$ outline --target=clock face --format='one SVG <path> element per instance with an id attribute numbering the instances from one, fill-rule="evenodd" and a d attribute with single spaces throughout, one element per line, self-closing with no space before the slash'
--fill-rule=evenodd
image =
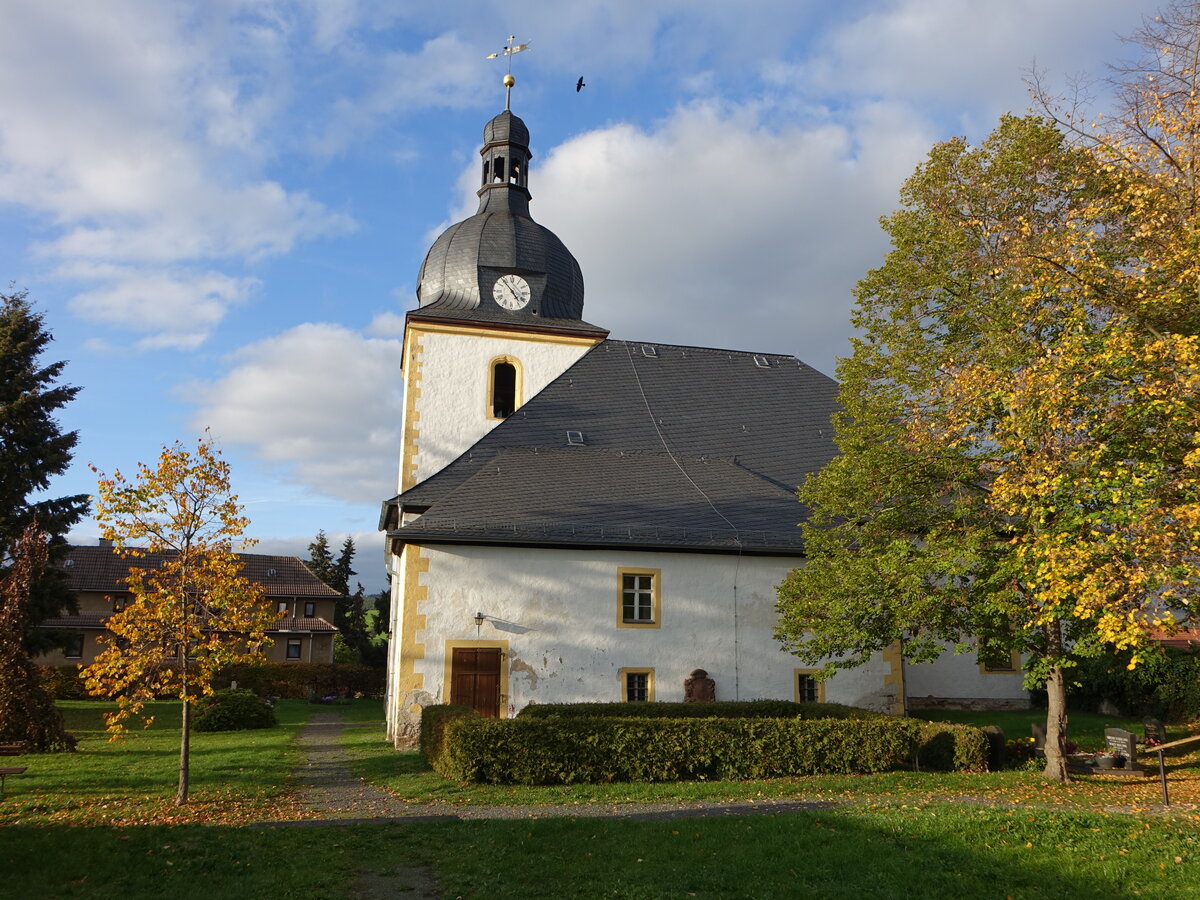
<path id="1" fill-rule="evenodd" d="M 497 304 L 506 309 L 513 311 L 524 308 L 529 302 L 531 297 L 530 285 L 518 274 L 506 274 L 499 277 L 496 281 L 493 288 L 493 297 Z"/>

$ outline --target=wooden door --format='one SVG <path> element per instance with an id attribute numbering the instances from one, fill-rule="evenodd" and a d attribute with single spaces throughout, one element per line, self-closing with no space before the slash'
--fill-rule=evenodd
<path id="1" fill-rule="evenodd" d="M 499 718 L 500 696 L 501 651 L 497 648 L 453 648 L 452 653 L 450 703 L 457 705 L 469 706 L 485 717 Z"/>

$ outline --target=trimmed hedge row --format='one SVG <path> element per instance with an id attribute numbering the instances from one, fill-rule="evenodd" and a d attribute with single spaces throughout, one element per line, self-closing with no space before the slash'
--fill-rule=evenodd
<path id="1" fill-rule="evenodd" d="M 462 782 L 514 784 L 596 783 L 626 781 L 736 780 L 823 774 L 861 774 L 909 767 L 915 763 L 924 769 L 986 768 L 986 741 L 978 729 L 878 716 L 867 718 L 678 718 L 670 719 L 527 717 L 510 720 L 482 719 L 464 708 L 428 707 L 423 714 L 422 749 L 430 765 L 446 778 Z"/>
<path id="2" fill-rule="evenodd" d="M 260 695 L 292 699 L 308 699 L 333 695 L 343 696 L 360 694 L 367 697 L 378 698 L 384 695 L 386 669 L 355 664 L 264 663 L 256 665 L 230 667 L 222 671 L 214 685 L 218 689 L 228 688 L 235 680 L 239 688 L 251 690 Z M 55 700 L 97 699 L 88 693 L 80 676 L 80 667 L 75 665 L 38 666 L 43 685 Z"/>
<path id="3" fill-rule="evenodd" d="M 216 680 L 216 687 L 227 687 L 235 680 L 239 688 L 246 688 L 264 696 L 292 699 L 309 699 L 331 696 L 352 696 L 360 694 L 365 697 L 380 698 L 384 694 L 386 673 L 384 668 L 353 664 L 287 663 L 266 662 L 255 665 L 235 666 L 224 669 Z"/>
<path id="4" fill-rule="evenodd" d="M 836 719 L 847 718 L 864 719 L 881 717 L 885 714 L 834 703 L 804 703 L 776 700 L 755 700 L 750 701 L 675 702 L 631 703 L 625 702 L 528 705 L 519 712 L 518 718 L 617 718 L 640 719 L 681 718 L 773 718 Z"/>

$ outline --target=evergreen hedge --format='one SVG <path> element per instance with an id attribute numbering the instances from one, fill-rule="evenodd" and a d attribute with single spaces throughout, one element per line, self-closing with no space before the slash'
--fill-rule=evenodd
<path id="1" fill-rule="evenodd" d="M 351 664 L 261 662 L 257 664 L 228 667 L 217 676 L 216 687 L 228 687 L 235 681 L 239 688 L 247 688 L 262 696 L 292 699 L 312 699 L 335 695 L 340 697 L 360 695 L 377 699 L 384 695 L 386 672 L 385 668 Z"/>
<path id="2" fill-rule="evenodd" d="M 986 768 L 986 742 L 979 729 L 879 716 L 860 718 L 630 718 L 535 715 L 509 720 L 483 719 L 444 707 L 423 720 L 423 748 L 430 765 L 446 778 L 460 782 L 535 784 L 630 781 L 731 780 L 819 774 L 859 774 L 906 768 L 915 762 L 923 768 Z M 426 721 L 437 731 L 424 735 Z"/>
<path id="3" fill-rule="evenodd" d="M 374 698 L 382 698 L 385 687 L 386 669 L 355 664 L 323 664 L 262 662 L 258 664 L 228 667 L 217 676 L 214 686 L 219 689 L 228 688 L 233 682 L 262 696 L 292 699 L 313 699 L 332 695 L 345 696 L 359 695 Z M 55 700 L 97 699 L 88 693 L 82 682 L 79 665 L 39 666 L 42 683 Z"/>

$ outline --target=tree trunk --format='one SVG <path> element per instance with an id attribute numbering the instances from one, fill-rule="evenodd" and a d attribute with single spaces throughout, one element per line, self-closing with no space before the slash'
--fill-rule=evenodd
<path id="1" fill-rule="evenodd" d="M 1046 766 L 1043 773 L 1045 777 L 1063 783 L 1069 782 L 1065 744 L 1067 737 L 1068 716 L 1066 698 L 1065 671 L 1058 661 L 1063 653 L 1061 626 L 1056 622 L 1047 627 L 1047 657 L 1056 661 L 1049 669 L 1046 682 L 1048 704 L 1045 742 L 1044 747 Z"/>
<path id="2" fill-rule="evenodd" d="M 181 744 L 180 749 L 178 786 L 175 806 L 181 806 L 186 805 L 188 801 L 189 781 L 190 725 L 190 704 L 187 691 L 186 679 L 181 694 L 182 706 Z"/>

